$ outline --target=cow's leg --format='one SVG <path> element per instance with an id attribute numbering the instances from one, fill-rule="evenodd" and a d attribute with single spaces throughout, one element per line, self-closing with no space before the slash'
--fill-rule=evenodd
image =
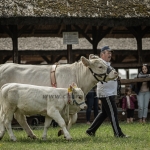
<path id="1" fill-rule="evenodd" d="M 66 128 L 66 124 L 64 120 L 61 116 L 58 110 L 55 108 L 56 109 L 51 110 L 53 109 L 49 110 L 48 110 L 47 114 L 57 122 L 62 129 L 65 137 L 67 141 L 68 140 L 71 140 L 72 138 Z"/>
<path id="2" fill-rule="evenodd" d="M 69 122 L 67 126 L 67 130 L 69 131 L 72 125 L 76 123 L 77 119 L 77 113 L 76 113 L 72 115 L 71 114 L 69 118 Z"/>
<path id="3" fill-rule="evenodd" d="M 18 110 L 17 110 L 14 115 L 14 117 L 18 122 L 20 125 L 26 132 L 29 138 L 30 137 L 32 139 L 36 139 L 37 138 L 35 134 L 33 133 L 26 120 L 26 119 L 25 115 L 21 114 L 22 113 Z"/>
<path id="4" fill-rule="evenodd" d="M 45 117 L 44 129 L 42 137 L 43 140 L 46 140 L 47 138 L 47 131 L 49 127 L 52 120 L 53 119 L 49 117 Z"/>
<path id="5" fill-rule="evenodd" d="M 13 113 L 15 113 L 9 110 L 5 115 L 4 113 L 4 124 L 7 130 L 11 140 L 14 141 L 16 141 L 16 138 L 14 134 L 13 133 L 11 124 L 13 117 Z"/>

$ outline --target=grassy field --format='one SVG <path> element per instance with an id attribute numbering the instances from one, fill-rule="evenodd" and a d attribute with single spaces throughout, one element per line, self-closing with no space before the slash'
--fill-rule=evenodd
<path id="1" fill-rule="evenodd" d="M 126 122 L 121 122 L 120 125 L 122 129 L 125 134 L 131 135 L 131 137 L 129 138 L 114 138 L 111 126 L 109 122 L 105 122 L 101 127 L 96 133 L 96 137 L 90 137 L 85 134 L 85 132 L 89 125 L 83 124 L 76 124 L 71 128 L 70 133 L 73 137 L 72 141 L 67 141 L 62 137 L 64 136 L 58 137 L 57 136 L 57 132 L 59 128 L 59 127 L 54 128 L 50 126 L 48 133 L 48 137 L 47 141 L 45 141 L 41 140 L 41 136 L 43 131 L 43 129 L 39 129 L 37 128 L 33 130 L 36 135 L 37 135 L 39 139 L 33 140 L 27 138 L 26 133 L 22 130 L 14 130 L 14 133 L 17 138 L 17 142 L 13 142 L 9 140 L 8 134 L 6 133 L 2 140 L 0 142 L 0 150 L 150 150 L 150 123 L 145 124 L 143 125 L 138 123 L 128 124 L 124 123 Z"/>

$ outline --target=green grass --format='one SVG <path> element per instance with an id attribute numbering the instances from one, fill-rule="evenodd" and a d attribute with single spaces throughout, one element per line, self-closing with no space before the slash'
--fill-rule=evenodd
<path id="1" fill-rule="evenodd" d="M 9 140 L 8 134 L 6 133 L 2 140 L 0 142 L 0 150 L 150 150 L 150 124 L 148 123 L 144 125 L 138 123 L 128 124 L 124 123 L 126 122 L 121 122 L 120 125 L 124 133 L 132 136 L 129 138 L 115 138 L 113 135 L 112 129 L 110 123 L 106 122 L 98 129 L 96 133 L 96 137 L 90 137 L 85 134 L 86 129 L 90 126 L 89 125 L 83 124 L 76 124 L 71 128 L 70 133 L 73 139 L 69 142 L 64 139 L 63 136 L 59 137 L 57 137 L 57 132 L 59 128 L 60 127 L 54 128 L 50 127 L 48 133 L 48 137 L 47 141 L 45 141 L 41 140 L 43 129 L 35 129 L 33 130 L 36 135 L 37 135 L 39 139 L 33 140 L 29 138 L 27 138 L 26 133 L 22 130 L 14 130 L 14 133 L 17 138 L 17 142 L 13 142 Z"/>

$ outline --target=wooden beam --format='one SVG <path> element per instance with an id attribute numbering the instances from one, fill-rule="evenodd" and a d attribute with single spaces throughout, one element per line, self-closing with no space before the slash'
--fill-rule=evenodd
<path id="1" fill-rule="evenodd" d="M 85 30 L 82 30 L 79 26 L 75 25 L 73 25 L 78 31 L 80 33 L 92 44 L 93 42 L 89 36 L 83 31 Z"/>
<path id="2" fill-rule="evenodd" d="M 32 50 L 34 51 L 29 50 L 25 50 L 23 51 L 19 51 L 19 55 L 44 55 L 42 56 L 46 55 L 44 56 L 51 55 L 65 55 L 63 54 L 67 55 L 67 50 L 57 50 L 59 51 L 55 50 L 57 51 L 53 50 L 43 50 L 45 51 L 41 50 Z"/>
<path id="3" fill-rule="evenodd" d="M 6 63 L 12 56 L 13 55 L 9 55 L 7 56 L 3 59 L 3 63 Z"/>
<path id="4" fill-rule="evenodd" d="M 41 64 L 43 62 L 41 61 L 28 61 L 24 64 Z"/>
<path id="5" fill-rule="evenodd" d="M 134 27 L 126 27 L 133 35 L 134 37 L 138 37 L 138 33 L 136 31 Z"/>
<path id="6" fill-rule="evenodd" d="M 18 37 L 20 37 L 30 26 L 31 25 L 26 25 L 22 27 L 18 32 Z"/>
<path id="7" fill-rule="evenodd" d="M 150 30 L 150 26 L 148 26 L 144 28 L 142 32 L 142 36 L 141 34 L 142 38 L 143 38 L 145 34 L 147 34 Z"/>
<path id="8" fill-rule="evenodd" d="M 59 49 L 51 50 L 34 50 L 28 49 L 30 50 L 22 50 L 24 49 L 18 51 L 19 55 L 67 55 L 67 53 L 66 49 L 58 50 Z M 125 57 L 129 55 L 129 54 L 135 56 L 133 57 L 137 57 L 137 51 L 135 50 L 114 50 L 114 51 L 113 55 L 115 56 L 116 54 L 119 58 L 120 56 L 122 57 L 124 56 Z M 73 49 L 72 52 L 74 54 L 82 54 L 80 55 L 84 54 L 82 55 L 87 54 L 92 54 L 93 52 L 93 50 L 91 49 Z M 0 55 L 12 55 L 13 53 L 13 51 L 11 50 L 0 50 Z M 150 50 L 143 50 L 141 55 L 145 57 L 149 55 L 150 55 Z M 100 49 L 97 50 L 99 54 L 100 50 Z"/>
<path id="9" fill-rule="evenodd" d="M 58 33 L 56 34 L 60 35 L 62 31 L 63 27 L 63 25 L 59 25 L 58 28 Z"/>
<path id="10" fill-rule="evenodd" d="M 140 64 L 136 62 L 131 62 L 133 63 L 112 63 L 111 65 L 115 68 L 137 68 L 141 67 L 141 64 Z M 146 64 L 150 65 L 150 63 L 148 63 Z"/>
<path id="11" fill-rule="evenodd" d="M 99 43 L 107 34 L 111 32 L 112 28 L 113 27 L 108 27 L 105 31 L 100 34 L 99 35 L 98 40 L 97 38 L 97 43 Z M 100 31 L 97 32 L 101 32 L 101 26 L 99 29 Z"/>
<path id="12" fill-rule="evenodd" d="M 46 64 L 51 64 L 51 61 L 45 56 L 40 56 L 48 63 Z"/>
<path id="13" fill-rule="evenodd" d="M 86 57 L 86 55 L 79 55 L 75 57 L 75 61 L 79 61 L 81 57 L 82 56 Z"/>
<path id="14" fill-rule="evenodd" d="M 13 35 L 9 28 L 7 27 L 9 26 L 1 26 L 1 27 L 4 31 L 5 32 L 10 36 L 8 37 L 11 37 L 12 39 Z"/>
<path id="15" fill-rule="evenodd" d="M 85 25 L 84 28 L 84 32 L 87 33 L 89 26 L 90 25 Z"/>
<path id="16" fill-rule="evenodd" d="M 113 63 L 118 63 L 123 61 L 126 57 L 128 55 L 120 55 L 116 54 L 115 57 L 115 62 Z M 114 54 L 113 55 L 114 57 Z M 112 56 L 112 58 L 113 58 L 113 57 Z"/>
<path id="17" fill-rule="evenodd" d="M 67 56 L 66 56 L 62 55 L 64 56 L 59 56 L 55 58 L 54 62 L 59 62 L 57 61 L 61 60 L 62 57 L 66 57 L 67 59 Z"/>
<path id="18" fill-rule="evenodd" d="M 120 79 L 122 85 L 123 84 L 129 84 L 139 82 L 145 82 L 150 81 L 150 78 L 136 78 L 134 79 Z"/>
<path id="19" fill-rule="evenodd" d="M 31 34 L 34 34 L 35 30 L 36 30 L 34 25 L 32 25 L 30 29 L 31 30 Z"/>

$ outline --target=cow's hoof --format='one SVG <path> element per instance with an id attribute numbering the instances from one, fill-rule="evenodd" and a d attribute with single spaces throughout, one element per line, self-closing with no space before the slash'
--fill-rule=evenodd
<path id="1" fill-rule="evenodd" d="M 11 137 L 10 140 L 14 142 L 18 141 L 17 140 L 16 137 Z"/>
<path id="2" fill-rule="evenodd" d="M 58 137 L 62 135 L 63 135 L 63 130 L 59 130 L 58 133 Z"/>
<path id="3" fill-rule="evenodd" d="M 36 135 L 28 135 L 29 138 L 33 139 L 37 139 Z"/>
<path id="4" fill-rule="evenodd" d="M 0 141 L 2 139 L 5 133 L 5 131 L 1 132 L 0 133 Z"/>
<path id="5" fill-rule="evenodd" d="M 67 141 L 71 141 L 73 139 L 71 137 L 67 138 L 65 137 Z"/>
<path id="6" fill-rule="evenodd" d="M 0 140 L 2 140 L 3 136 L 0 136 Z"/>
<path id="7" fill-rule="evenodd" d="M 46 141 L 47 139 L 47 137 L 42 137 L 42 140 Z"/>

